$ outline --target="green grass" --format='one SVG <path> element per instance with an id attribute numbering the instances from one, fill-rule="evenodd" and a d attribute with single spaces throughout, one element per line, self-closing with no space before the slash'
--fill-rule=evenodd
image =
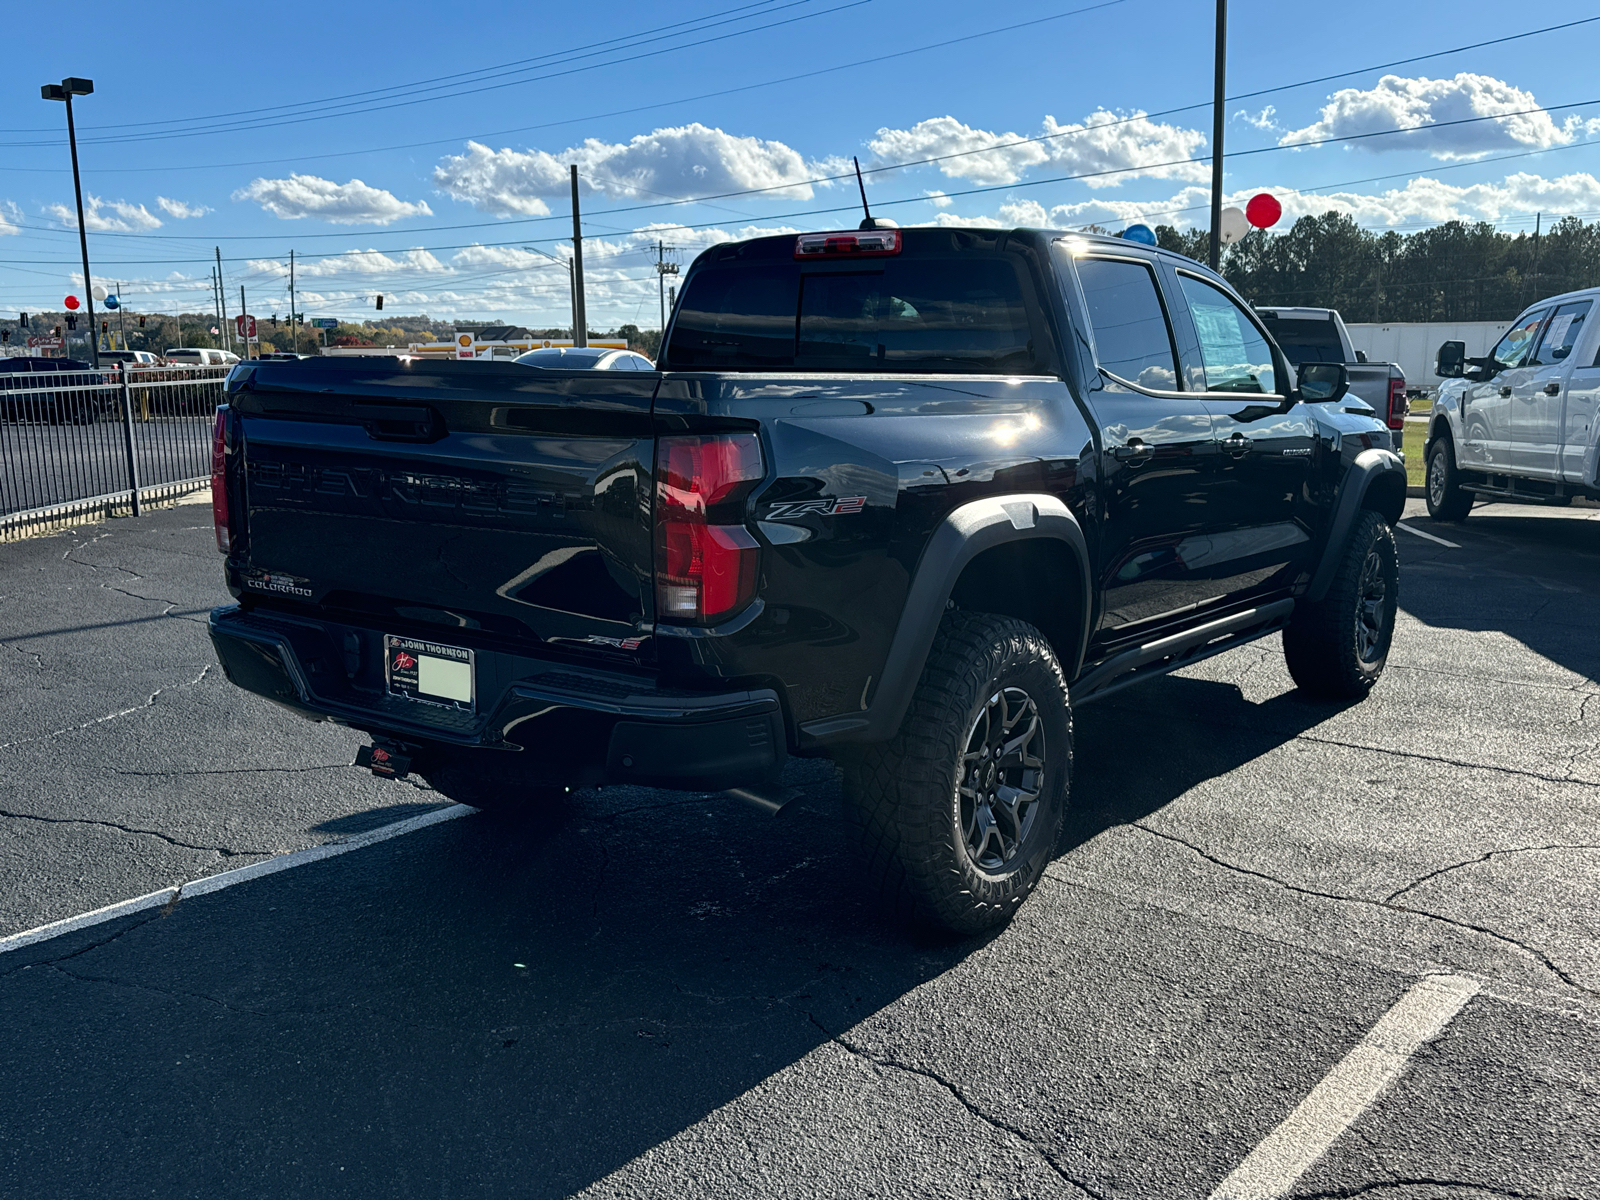
<path id="1" fill-rule="evenodd" d="M 1420 437 L 1416 437 L 1417 445 L 1412 445 L 1412 429 L 1419 428 L 1414 426 L 1407 429 L 1406 464 L 1408 486 L 1421 487 L 1425 485 L 1425 465 Z"/>

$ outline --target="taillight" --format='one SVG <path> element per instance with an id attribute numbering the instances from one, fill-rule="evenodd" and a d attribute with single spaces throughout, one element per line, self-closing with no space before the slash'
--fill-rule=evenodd
<path id="1" fill-rule="evenodd" d="M 1389 382 L 1389 398 L 1387 422 L 1389 428 L 1395 430 L 1403 430 L 1408 410 L 1405 379 L 1401 378 L 1391 378 Z"/>
<path id="2" fill-rule="evenodd" d="M 655 526 L 657 616 L 664 620 L 705 623 L 743 607 L 755 596 L 759 545 L 743 525 L 744 501 L 764 474 L 758 438 L 752 432 L 716 435 L 663 437 L 658 441 Z"/>
<path id="3" fill-rule="evenodd" d="M 211 485 L 214 525 L 218 551 L 227 554 L 230 548 L 230 525 L 225 473 L 225 426 L 226 406 L 219 406 L 216 411 L 213 432 L 211 466 Z"/>
<path id="4" fill-rule="evenodd" d="M 853 232 L 803 234 L 797 238 L 794 254 L 796 259 L 830 256 L 882 256 L 899 254 L 902 248 L 902 232 L 896 228 Z"/>

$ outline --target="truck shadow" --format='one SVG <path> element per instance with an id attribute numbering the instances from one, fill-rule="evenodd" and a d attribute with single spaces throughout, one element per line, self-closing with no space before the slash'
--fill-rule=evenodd
<path id="1" fill-rule="evenodd" d="M 1600 679 L 1600 524 L 1592 510 L 1562 510 L 1559 515 L 1528 516 L 1502 506 L 1491 514 L 1475 513 L 1462 524 L 1438 524 L 1424 516 L 1407 519 L 1415 528 L 1458 543 L 1456 548 L 1433 545 L 1401 531 L 1397 533 L 1402 557 L 1401 607 L 1429 626 L 1475 632 L 1503 632 L 1544 658 L 1591 680 Z"/>
<path id="2" fill-rule="evenodd" d="M 0 998 L 12 1033 L 0 1043 L 0 1129 L 29 1131 L 0 1145 L 15 1195 L 268 1194 L 276 1196 L 567 1195 L 610 1175 L 970 956 L 983 940 L 944 945 L 907 937 L 878 918 L 846 841 L 839 787 L 830 764 L 797 764 L 804 800 L 776 821 L 717 797 L 627 789 L 582 794 L 569 809 L 510 823 L 473 815 L 354 853 L 15 952 L 0 967 Z M 1290 696 L 1252 706 L 1229 684 L 1170 678 L 1147 686 L 1137 706 L 1113 702 L 1085 711 L 1079 727 L 1079 788 L 1066 853 L 1109 826 L 1157 811 L 1196 783 L 1242 766 L 1327 714 Z"/>

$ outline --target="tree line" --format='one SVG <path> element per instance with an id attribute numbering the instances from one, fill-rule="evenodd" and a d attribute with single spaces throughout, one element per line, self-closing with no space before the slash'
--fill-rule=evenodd
<path id="1" fill-rule="evenodd" d="M 1492 223 L 1453 221 L 1411 234 L 1362 230 L 1348 215 L 1328 211 L 1321 216 L 1303 216 L 1282 233 L 1254 230 L 1222 252 L 1221 273 L 1251 304 L 1336 308 L 1347 322 L 1510 321 L 1536 299 L 1600 284 L 1600 225 L 1568 215 L 1540 234 L 1499 232 Z M 1156 227 L 1157 244 L 1204 262 L 1209 251 L 1206 229 L 1179 230 L 1165 225 Z"/>

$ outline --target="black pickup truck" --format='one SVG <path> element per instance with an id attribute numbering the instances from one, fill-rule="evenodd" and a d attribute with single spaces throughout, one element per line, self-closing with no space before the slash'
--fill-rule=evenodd
<path id="1" fill-rule="evenodd" d="M 1342 408 L 1344 366 L 1308 363 L 1297 378 L 1247 305 L 1195 261 L 1120 240 L 1031 230 L 871 229 L 723 243 L 702 253 L 688 272 L 657 371 L 560 371 L 509 363 L 346 359 L 239 365 L 218 414 L 212 466 L 217 537 L 234 603 L 211 614 L 211 635 L 230 680 L 306 715 L 369 732 L 359 762 L 385 774 L 419 773 L 443 793 L 479 806 L 554 803 L 571 787 L 627 783 L 773 797 L 786 756 L 824 756 L 841 763 L 875 885 L 900 914 L 964 932 L 1003 922 L 1032 889 L 1053 852 L 1069 801 L 1073 706 L 1279 630 L 1293 679 L 1313 696 L 1358 700 L 1383 671 L 1394 627 L 1399 574 L 1391 527 L 1402 511 L 1406 478 L 1384 422 Z"/>

